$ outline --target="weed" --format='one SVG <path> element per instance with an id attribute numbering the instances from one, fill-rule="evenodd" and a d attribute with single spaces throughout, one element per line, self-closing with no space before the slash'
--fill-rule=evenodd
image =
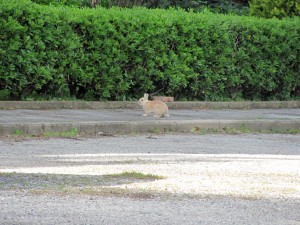
<path id="1" fill-rule="evenodd" d="M 254 132 L 254 130 L 252 130 L 249 128 L 243 126 L 239 128 L 237 128 L 227 127 L 223 128 L 223 131 L 227 134 L 234 134 L 249 133 Z"/>
<path id="2" fill-rule="evenodd" d="M 151 128 L 153 129 L 149 129 L 148 132 L 149 133 L 155 133 L 156 134 L 161 133 L 161 130 L 158 128 Z"/>
<path id="3" fill-rule="evenodd" d="M 22 130 L 18 129 L 16 129 L 13 133 L 13 134 L 18 135 L 23 135 L 24 133 Z"/>
<path id="4" fill-rule="evenodd" d="M 264 133 L 273 133 L 288 134 L 300 134 L 300 129 L 272 129 L 268 131 L 264 131 Z"/>
<path id="5" fill-rule="evenodd" d="M 222 128 L 224 129 L 211 129 L 213 128 L 204 129 L 199 127 L 195 127 L 191 129 L 192 134 L 193 133 L 206 134 L 224 134 L 222 133 L 229 134 L 243 134 L 252 133 L 271 134 L 300 134 L 300 129 L 279 129 L 261 130 L 251 129 L 251 128 L 244 126 L 243 126 L 239 128 L 227 127 Z"/>
<path id="6" fill-rule="evenodd" d="M 72 128 L 68 131 L 64 132 L 47 132 L 42 135 L 47 138 L 52 137 L 74 137 L 78 136 L 78 129 L 76 128 Z"/>

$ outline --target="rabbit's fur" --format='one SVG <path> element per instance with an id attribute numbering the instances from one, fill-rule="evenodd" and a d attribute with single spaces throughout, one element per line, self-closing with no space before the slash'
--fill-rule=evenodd
<path id="1" fill-rule="evenodd" d="M 158 100 L 150 101 L 148 99 L 149 95 L 148 94 L 144 94 L 144 97 L 139 99 L 139 104 L 143 107 L 144 111 L 144 112 L 143 116 L 147 116 L 150 113 L 154 113 L 154 117 L 169 117 L 168 110 L 168 106 L 163 102 Z"/>

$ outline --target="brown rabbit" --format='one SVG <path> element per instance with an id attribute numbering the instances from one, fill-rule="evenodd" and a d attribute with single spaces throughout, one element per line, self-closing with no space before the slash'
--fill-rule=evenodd
<path id="1" fill-rule="evenodd" d="M 148 99 L 149 94 L 144 94 L 144 97 L 139 99 L 139 104 L 143 107 L 144 111 L 144 112 L 143 116 L 147 116 L 148 114 L 153 112 L 154 113 L 154 117 L 169 117 L 168 110 L 168 106 L 163 102 L 158 100 L 150 101 Z"/>

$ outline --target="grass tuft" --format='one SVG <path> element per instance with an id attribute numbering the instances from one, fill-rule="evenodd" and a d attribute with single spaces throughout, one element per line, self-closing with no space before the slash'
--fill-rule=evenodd
<path id="1" fill-rule="evenodd" d="M 74 137 L 78 136 L 79 132 L 78 134 L 78 129 L 76 128 L 72 128 L 68 131 L 64 132 L 47 132 L 42 135 L 42 136 L 47 138 L 54 137 Z"/>
<path id="2" fill-rule="evenodd" d="M 107 177 L 118 178 L 125 178 L 142 179 L 163 179 L 164 177 L 162 176 L 150 174 L 144 174 L 140 172 L 124 172 L 122 173 L 106 175 Z"/>

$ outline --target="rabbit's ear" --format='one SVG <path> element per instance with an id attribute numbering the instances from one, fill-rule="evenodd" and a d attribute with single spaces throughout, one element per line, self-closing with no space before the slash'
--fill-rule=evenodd
<path id="1" fill-rule="evenodd" d="M 149 94 L 145 93 L 144 96 L 145 99 L 148 99 Z"/>

